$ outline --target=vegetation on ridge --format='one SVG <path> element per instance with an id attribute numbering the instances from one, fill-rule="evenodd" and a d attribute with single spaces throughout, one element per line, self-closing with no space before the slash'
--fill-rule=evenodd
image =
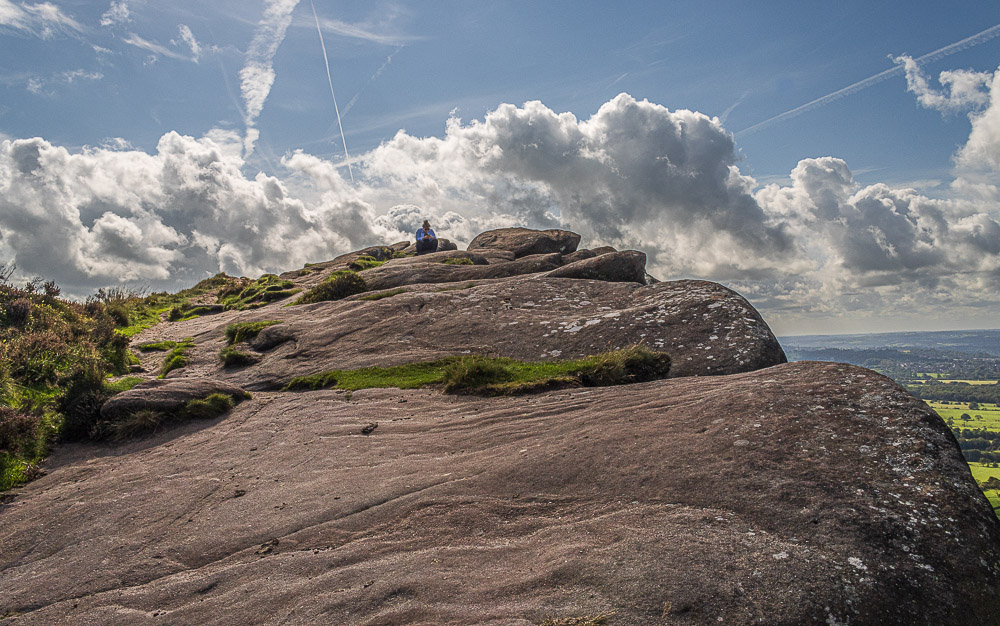
<path id="1" fill-rule="evenodd" d="M 646 381 L 667 377 L 671 360 L 666 353 L 653 351 L 642 344 L 575 360 L 528 362 L 506 358 L 475 355 L 465 356 L 451 356 L 436 360 L 389 367 L 369 367 L 351 370 L 334 370 L 292 379 L 286 386 L 286 390 L 337 388 L 349 391 L 367 388 L 393 387 L 407 389 L 439 385 L 448 393 L 468 393 L 480 395 L 512 395 L 553 388 L 572 386 L 602 386 Z"/>
<path id="2" fill-rule="evenodd" d="M 350 270 L 341 270 L 331 274 L 326 280 L 303 294 L 294 304 L 306 304 L 324 301 L 339 300 L 355 294 L 362 293 L 368 289 L 364 280 L 357 272 Z"/>

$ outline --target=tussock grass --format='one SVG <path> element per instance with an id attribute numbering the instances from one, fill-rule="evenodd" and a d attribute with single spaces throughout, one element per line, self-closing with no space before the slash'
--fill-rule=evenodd
<path id="1" fill-rule="evenodd" d="M 280 324 L 281 320 L 261 320 L 263 321 L 240 322 L 233 323 L 228 325 L 225 330 L 225 335 L 229 344 L 233 344 L 251 340 L 257 336 L 263 329 L 273 325 Z"/>
<path id="2" fill-rule="evenodd" d="M 339 300 L 355 294 L 362 293 L 368 289 L 364 280 L 357 272 L 349 270 L 342 270 L 333 273 L 322 283 L 304 293 L 294 304 L 306 304 L 324 301 Z"/>
<path id="3" fill-rule="evenodd" d="M 138 349 L 143 352 L 158 351 L 166 352 L 172 350 L 178 346 L 179 342 L 167 340 L 165 341 L 144 343 L 137 346 Z"/>
<path id="4" fill-rule="evenodd" d="M 154 432 L 162 427 L 187 420 L 212 419 L 232 410 L 240 401 L 250 398 L 250 394 L 244 393 L 242 397 L 234 398 L 228 394 L 214 393 L 204 398 L 190 400 L 178 412 L 167 412 L 144 409 L 134 412 L 115 422 L 103 425 L 103 433 L 117 441 L 131 439 Z"/>
<path id="5" fill-rule="evenodd" d="M 381 261 L 369 255 L 362 255 L 350 262 L 347 267 L 352 271 L 359 272 L 367 269 L 371 269 L 382 265 L 387 261 Z"/>
<path id="6" fill-rule="evenodd" d="M 177 344 L 167 355 L 161 368 L 159 378 L 164 378 L 170 371 L 184 367 L 188 364 L 189 360 L 187 356 L 187 352 L 194 347 L 193 338 L 186 338 Z"/>
<path id="7" fill-rule="evenodd" d="M 403 389 L 439 386 L 447 393 L 466 393 L 480 395 L 514 395 L 568 387 L 618 385 L 664 378 L 669 374 L 670 358 L 666 353 L 653 351 L 640 345 L 575 360 L 527 362 L 510 359 L 475 355 L 446 357 L 441 359 L 384 368 L 372 367 L 350 370 L 334 370 L 292 379 L 283 389 L 290 390 L 336 388 L 352 391 L 357 389 L 394 387 Z"/>
<path id="8" fill-rule="evenodd" d="M 250 365 L 256 363 L 258 359 L 255 355 L 239 350 L 231 346 L 228 346 L 219 351 L 219 358 L 224 367 L 236 367 Z"/>
<path id="9" fill-rule="evenodd" d="M 291 281 L 285 280 L 273 274 L 267 274 L 253 281 L 246 279 L 239 279 L 218 292 L 218 303 L 223 305 L 226 310 L 245 310 L 258 308 L 272 302 L 286 298 L 300 292 Z"/>

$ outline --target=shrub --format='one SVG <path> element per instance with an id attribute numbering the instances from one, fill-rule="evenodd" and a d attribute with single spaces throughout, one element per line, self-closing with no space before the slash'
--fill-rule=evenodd
<path id="1" fill-rule="evenodd" d="M 342 270 L 333 273 L 327 280 L 306 292 L 295 304 L 306 304 L 324 301 L 339 300 L 355 294 L 362 293 L 367 290 L 367 286 L 363 278 L 353 271 L 349 270 Z"/>
<path id="2" fill-rule="evenodd" d="M 24 325 L 28 322 L 30 315 L 32 306 L 31 301 L 25 298 L 18 298 L 8 305 L 5 312 L 5 323 L 10 326 L 20 327 Z"/>
<path id="3" fill-rule="evenodd" d="M 10 407 L 0 406 L 0 453 L 5 453 L 16 456 L 35 456 L 40 434 L 40 418 L 36 415 L 22 413 Z"/>
<path id="4" fill-rule="evenodd" d="M 64 384 L 64 391 L 58 402 L 59 411 L 64 417 L 60 437 L 66 441 L 80 440 L 94 435 L 100 421 L 100 409 L 113 393 L 105 388 L 104 372 L 94 364 L 81 364 L 67 379 Z"/>
<path id="5" fill-rule="evenodd" d="M 239 322 L 229 324 L 224 331 L 229 344 L 233 344 L 251 340 L 257 336 L 263 329 L 273 325 L 280 324 L 281 320 L 263 320 L 261 321 Z"/>

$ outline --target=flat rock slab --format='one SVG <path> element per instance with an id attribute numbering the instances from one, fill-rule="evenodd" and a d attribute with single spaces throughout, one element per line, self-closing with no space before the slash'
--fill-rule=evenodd
<path id="1" fill-rule="evenodd" d="M 581 238 L 579 234 L 568 231 L 556 229 L 544 230 L 536 230 L 524 228 L 504 228 L 484 232 L 478 235 L 468 245 L 468 251 L 493 250 L 503 250 L 513 252 L 517 258 L 530 255 L 554 253 L 567 254 L 576 251 Z"/>
<path id="2" fill-rule="evenodd" d="M 12 624 L 146 624 L 163 623 L 538 624 L 547 619 L 612 614 L 608 624 L 984 624 L 1000 622 L 1000 525 L 976 485 L 949 430 L 931 410 L 888 379 L 862 368 L 828 363 L 793 363 L 740 375 L 676 379 L 627 386 L 554 392 L 518 398 L 445 397 L 433 391 L 370 390 L 355 392 L 263 393 L 237 407 L 227 420 L 199 430 L 190 425 L 148 441 L 121 446 L 68 446 L 57 449 L 46 476 L 24 487 L 0 512 L 0 603 Z"/>
<path id="3" fill-rule="evenodd" d="M 101 407 L 101 416 L 105 419 L 114 421 L 134 412 L 145 409 L 163 412 L 172 412 L 180 409 L 191 400 L 203 398 L 215 393 L 221 393 L 236 398 L 241 398 L 245 392 L 239 387 L 220 380 L 208 378 L 174 378 L 168 379 L 146 381 L 129 390 L 116 395 Z"/>

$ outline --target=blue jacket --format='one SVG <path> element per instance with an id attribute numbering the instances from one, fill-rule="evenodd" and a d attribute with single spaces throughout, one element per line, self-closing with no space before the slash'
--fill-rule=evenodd
<path id="1" fill-rule="evenodd" d="M 423 239 L 425 235 L 425 232 L 423 228 L 421 228 L 416 231 L 416 240 L 419 241 Z M 430 236 L 431 239 L 437 239 L 433 229 L 427 229 L 426 234 Z"/>

